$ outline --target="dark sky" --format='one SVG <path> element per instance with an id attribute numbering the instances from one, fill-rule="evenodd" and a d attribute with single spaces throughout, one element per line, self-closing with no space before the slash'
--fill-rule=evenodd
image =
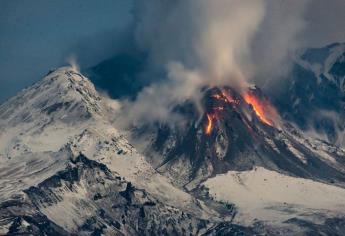
<path id="1" fill-rule="evenodd" d="M 113 55 L 122 47 L 121 40 L 131 29 L 131 8 L 134 0 L 61 0 L 57 1 L 49 0 L 32 0 L 28 1 L 18 0 L 0 0 L 0 103 L 16 93 L 21 89 L 39 80 L 52 68 L 66 64 L 68 58 L 74 55 L 82 67 L 93 65 Z M 320 46 L 337 41 L 345 41 L 345 0 L 311 0 L 311 4 L 305 15 L 307 25 L 303 38 L 308 46 Z"/>
<path id="2" fill-rule="evenodd" d="M 14 0 L 0 0 L 0 102 L 14 94 L 24 87 L 29 85 L 38 80 L 52 68 L 65 64 L 69 57 L 76 56 L 78 61 L 84 66 L 92 65 L 112 55 L 119 46 L 117 42 L 119 37 L 124 35 L 124 30 L 128 29 L 131 17 L 130 11 L 132 0 L 62 0 L 57 1 L 43 0 L 32 0 L 28 1 Z"/>

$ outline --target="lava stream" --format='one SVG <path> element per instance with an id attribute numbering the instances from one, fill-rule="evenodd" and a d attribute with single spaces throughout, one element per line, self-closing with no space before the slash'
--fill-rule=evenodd
<path id="1" fill-rule="evenodd" d="M 208 114 L 207 115 L 208 122 L 205 130 L 205 132 L 208 136 L 211 132 L 213 127 L 213 119 L 212 115 Z"/>
<path id="2" fill-rule="evenodd" d="M 253 95 L 248 93 L 244 93 L 243 97 L 247 104 L 250 104 L 253 108 L 254 111 L 259 119 L 264 123 L 270 126 L 274 126 L 274 123 L 271 118 L 273 118 L 277 114 L 275 110 L 268 102 L 262 101 L 261 101 Z"/>

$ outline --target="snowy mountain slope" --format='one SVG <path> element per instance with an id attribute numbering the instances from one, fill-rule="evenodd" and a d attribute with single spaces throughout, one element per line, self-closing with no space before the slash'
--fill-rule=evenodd
<path id="1" fill-rule="evenodd" d="M 101 119 L 102 109 L 100 99 L 92 84 L 84 77 L 72 68 L 64 67 L 50 73 L 42 80 L 30 87 L 24 90 L 17 95 L 0 106 L 0 161 L 1 165 L 0 194 L 0 198 L 2 199 L 14 193 L 39 182 L 63 168 L 68 158 L 68 151 L 64 147 L 70 138 L 79 133 L 85 128 Z"/>
<path id="2" fill-rule="evenodd" d="M 274 101 L 276 106 L 284 118 L 293 122 L 301 129 L 309 135 L 323 139 L 333 144 L 343 147 L 345 143 L 344 133 L 345 127 L 343 121 L 345 117 L 345 89 L 345 43 L 337 43 L 321 48 L 317 48 L 307 49 L 295 63 L 290 74 L 284 79 L 280 80 L 280 84 L 273 89 L 267 89 L 266 91 Z"/>
<path id="3" fill-rule="evenodd" d="M 273 235 L 277 234 L 292 235 L 342 235 L 345 230 L 345 189 L 338 187 L 321 183 L 315 181 L 283 175 L 277 172 L 268 170 L 261 167 L 258 167 L 250 171 L 230 171 L 225 174 L 219 175 L 209 179 L 204 183 L 205 189 L 202 190 L 210 197 L 219 201 L 237 205 L 237 214 L 234 219 L 234 222 L 241 222 L 241 224 L 248 225 L 258 224 L 258 228 L 264 228 L 266 233 Z"/>
<path id="4" fill-rule="evenodd" d="M 0 150 L 2 166 L 9 166 L 19 164 L 16 168 L 23 165 L 32 172 L 42 170 L 44 167 L 34 166 L 27 166 L 33 161 L 31 156 L 35 156 L 35 161 L 49 160 L 49 154 L 59 161 L 66 160 L 64 152 L 71 150 L 77 154 L 84 152 L 94 158 L 105 162 L 115 170 L 131 178 L 136 178 L 144 182 L 143 176 L 138 176 L 137 171 L 148 175 L 151 179 L 155 172 L 115 128 L 108 122 L 106 114 L 107 108 L 90 81 L 72 68 L 66 67 L 57 70 L 51 73 L 41 81 L 11 99 L 0 107 L 1 146 Z M 157 182 L 169 185 L 158 177 Z"/>
<path id="5" fill-rule="evenodd" d="M 258 167 L 252 170 L 240 172 L 238 171 L 230 171 L 225 174 L 216 176 L 207 180 L 204 184 L 209 190 L 210 195 L 219 200 L 233 203 L 238 207 L 239 211 L 236 217 L 240 222 L 250 222 L 255 219 L 259 219 L 271 222 L 274 221 L 279 222 L 283 222 L 293 217 L 301 217 L 305 219 L 312 218 L 320 218 L 322 221 L 322 216 L 326 215 L 335 217 L 340 216 L 344 217 L 345 209 L 345 189 L 338 187 L 321 183 L 306 179 L 287 176 L 274 171 L 267 170 L 261 167 Z M 320 211 L 319 215 L 313 213 Z"/>
<path id="6" fill-rule="evenodd" d="M 161 200 L 173 205 L 178 206 L 184 209 L 189 209 L 192 211 L 196 211 L 197 214 L 205 214 L 207 211 L 211 215 L 216 214 L 205 206 L 201 212 L 199 205 L 202 203 L 193 198 L 191 195 L 172 185 L 170 180 L 153 169 L 151 165 L 146 162 L 145 158 L 135 150 L 133 146 L 125 139 L 123 135 L 117 136 L 114 128 L 108 127 L 102 132 L 102 127 L 97 127 L 97 130 L 93 129 L 88 129 L 69 143 L 67 145 L 72 151 L 76 155 L 83 153 L 92 159 L 107 165 L 109 169 L 118 173 L 141 188 L 145 189 L 149 192 L 160 198 Z"/>
<path id="7" fill-rule="evenodd" d="M 11 160 L 4 162 L 0 162 L 0 201 L 3 201 L 11 197 L 11 195 L 16 194 L 21 190 L 37 184 L 43 180 L 53 175 L 58 171 L 65 168 L 66 162 L 70 154 L 65 150 L 62 151 L 57 153 L 51 152 L 41 152 L 24 154 L 17 157 L 19 160 Z"/>
<path id="8" fill-rule="evenodd" d="M 78 133 L 91 123 L 96 121 L 102 114 L 101 99 L 91 83 L 79 73 L 70 68 L 61 68 L 47 75 L 43 80 L 24 90 L 16 96 L 0 106 L 0 153 L 2 159 L 9 159 L 14 158 L 18 155 L 29 152 L 56 151 L 61 148 L 69 137 Z"/>

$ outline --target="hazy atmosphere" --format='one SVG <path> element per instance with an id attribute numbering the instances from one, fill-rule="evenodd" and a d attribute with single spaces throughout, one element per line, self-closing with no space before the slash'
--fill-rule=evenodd
<path id="1" fill-rule="evenodd" d="M 0 3 L 0 70 L 2 74 L 0 80 L 2 91 L 0 95 L 0 101 L 12 96 L 21 89 L 37 81 L 50 69 L 66 64 L 70 58 L 75 58 L 82 67 L 88 67 L 112 56 L 128 45 L 128 38 L 133 30 L 133 5 L 142 4 L 142 1 L 120 0 L 116 1 L 108 0 L 98 2 L 90 0 L 84 1 L 73 0 L 69 1 L 53 1 L 35 0 L 31 1 L 3 0 Z M 300 24 L 294 42 L 298 42 L 298 46 L 321 46 L 338 41 L 345 41 L 345 30 L 339 30 L 342 26 L 341 22 L 345 22 L 345 15 L 343 11 L 345 2 L 341 0 L 324 1 L 320 0 L 311 0 L 295 1 L 280 0 L 275 3 L 274 9 L 270 9 L 273 18 L 285 14 L 298 14 L 299 21 L 291 24 Z M 277 37 L 281 37 L 274 30 L 275 25 L 279 25 L 279 19 L 276 19 L 269 24 L 269 31 Z M 291 30 L 297 31 L 288 25 L 285 32 L 278 32 L 286 35 Z M 158 18 L 153 20 L 160 21 L 159 17 L 164 18 L 163 12 L 156 12 Z M 193 15 L 197 16 L 199 12 L 195 8 Z"/>

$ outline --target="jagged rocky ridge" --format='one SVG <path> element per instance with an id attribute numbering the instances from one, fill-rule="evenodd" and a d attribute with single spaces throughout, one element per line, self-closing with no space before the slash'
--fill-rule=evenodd
<path id="1" fill-rule="evenodd" d="M 10 223 L 9 234 L 23 233 L 66 235 L 76 234 L 81 235 L 97 234 L 118 235 L 180 235 L 188 233 L 196 234 L 206 227 L 209 222 L 195 217 L 179 209 L 164 204 L 142 189 L 138 189 L 118 174 L 110 171 L 105 165 L 91 160 L 81 154 L 71 160 L 66 169 L 59 172 L 35 186 L 24 190 L 25 195 L 19 198 L 2 203 L 0 210 L 2 216 L 7 215 L 5 223 Z"/>

